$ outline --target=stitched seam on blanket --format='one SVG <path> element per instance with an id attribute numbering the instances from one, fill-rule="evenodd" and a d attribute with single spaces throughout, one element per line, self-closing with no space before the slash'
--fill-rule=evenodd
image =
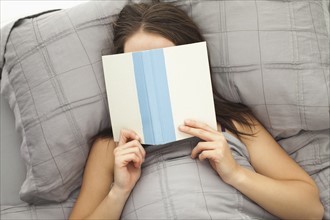
<path id="1" fill-rule="evenodd" d="M 170 219 L 170 215 L 168 210 L 167 208 L 167 204 L 166 197 L 163 187 L 162 178 L 163 180 L 162 175 L 162 171 L 160 163 L 162 162 L 161 160 L 161 156 L 158 152 L 158 156 L 157 157 L 158 159 L 156 163 L 157 163 L 157 172 L 159 179 L 158 177 L 159 181 L 159 185 L 161 193 L 163 204 L 164 209 L 166 216 L 167 219 Z"/>
<path id="2" fill-rule="evenodd" d="M 132 193 L 132 199 L 131 197 L 132 204 L 134 208 L 133 213 L 134 211 L 137 220 L 139 219 L 137 212 L 137 211 L 134 200 L 134 190 Z"/>
<path id="3" fill-rule="evenodd" d="M 204 190 L 203 187 L 201 178 L 200 174 L 200 170 L 197 160 L 195 160 L 196 168 L 197 166 L 197 171 L 199 179 L 200 186 L 204 200 L 206 210 L 208 214 L 210 219 L 212 219 L 212 217 L 209 211 L 207 203 L 205 196 Z M 195 147 L 192 145 L 194 145 L 192 141 L 191 144 L 191 148 Z"/>
<path id="4" fill-rule="evenodd" d="M 171 219 L 177 219 L 177 214 L 176 216 L 175 208 L 173 204 L 171 191 L 169 187 L 170 184 L 168 180 L 168 174 L 167 169 L 166 162 L 163 157 L 163 154 L 162 156 L 162 161 L 164 176 L 164 180 L 167 194 L 168 204 L 169 202 L 169 207 L 171 211 Z"/>

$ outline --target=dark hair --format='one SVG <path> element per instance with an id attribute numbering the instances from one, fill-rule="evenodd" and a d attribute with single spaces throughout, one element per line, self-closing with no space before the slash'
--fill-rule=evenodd
<path id="1" fill-rule="evenodd" d="M 113 24 L 114 39 L 113 40 L 113 53 L 123 53 L 126 40 L 135 33 L 140 30 L 151 33 L 158 34 L 171 41 L 176 45 L 180 45 L 205 41 L 205 40 L 198 27 L 186 13 L 176 6 L 170 3 L 152 2 L 150 3 L 131 3 L 126 5 L 117 16 Z M 239 137 L 242 135 L 248 135 L 237 130 L 233 122 L 234 121 L 251 128 L 252 123 L 251 119 L 252 113 L 248 107 L 240 103 L 234 103 L 224 99 L 222 96 L 214 91 L 214 92 L 217 97 L 215 100 L 216 117 L 218 122 L 227 129 Z M 107 128 L 109 135 L 104 131 L 94 137 L 94 140 L 98 138 L 112 137 L 112 132 L 111 134 Z"/>
<path id="2" fill-rule="evenodd" d="M 116 21 L 113 24 L 114 37 L 113 42 L 113 53 L 123 53 L 126 40 L 135 33 L 140 30 L 146 32 L 158 34 L 171 41 L 176 45 L 180 45 L 204 41 L 204 39 L 197 26 L 184 11 L 173 5 L 168 3 L 162 3 L 159 2 L 155 3 L 151 3 L 129 4 L 125 6 L 119 14 Z"/>

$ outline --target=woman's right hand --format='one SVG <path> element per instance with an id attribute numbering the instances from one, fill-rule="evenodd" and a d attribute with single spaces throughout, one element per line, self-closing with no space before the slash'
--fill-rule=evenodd
<path id="1" fill-rule="evenodd" d="M 125 129 L 121 130 L 119 142 L 117 146 L 114 150 L 114 161 L 115 159 L 114 168 L 114 181 L 113 186 L 119 190 L 125 192 L 130 193 L 133 188 L 140 177 L 141 173 L 141 166 L 144 161 L 145 157 L 145 151 L 140 142 L 140 137 L 133 131 Z"/>

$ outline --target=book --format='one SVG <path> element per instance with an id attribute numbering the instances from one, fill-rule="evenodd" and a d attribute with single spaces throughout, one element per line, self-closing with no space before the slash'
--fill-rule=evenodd
<path id="1" fill-rule="evenodd" d="M 190 44 L 143 51 L 126 53 L 102 56 L 105 81 L 111 124 L 115 141 L 119 141 L 120 129 L 130 129 L 136 132 L 141 138 L 142 144 L 158 145 L 180 140 L 191 136 L 178 130 L 178 127 L 183 124 L 185 119 L 191 119 L 200 121 L 206 123 L 213 128 L 217 130 L 209 63 L 208 59 L 206 42 L 201 42 Z"/>

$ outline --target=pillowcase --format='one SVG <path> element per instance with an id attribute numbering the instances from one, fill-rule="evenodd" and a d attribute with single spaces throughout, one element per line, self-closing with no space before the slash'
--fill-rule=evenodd
<path id="1" fill-rule="evenodd" d="M 89 152 L 89 139 L 101 130 L 110 126 L 110 122 L 104 84 L 101 56 L 110 53 L 112 34 L 110 26 L 114 14 L 118 13 L 126 1 L 93 1 L 68 9 L 44 14 L 34 17 L 22 19 L 16 23 L 7 40 L 4 56 L 2 69 L 1 92 L 8 100 L 15 115 L 16 127 L 22 137 L 21 153 L 27 168 L 26 178 L 21 188 L 20 195 L 22 200 L 31 203 L 44 203 L 52 201 L 65 201 L 72 191 L 81 185 L 82 176 L 85 162 Z"/>
<path id="2" fill-rule="evenodd" d="M 65 200 L 74 189 L 80 186 L 83 169 L 89 150 L 88 139 L 110 124 L 101 61 L 101 55 L 110 53 L 112 38 L 110 23 L 114 14 L 120 11 L 126 1 L 94 1 L 66 10 L 58 11 L 19 21 L 12 30 L 6 45 L 2 75 L 1 88 L 3 95 L 7 97 L 15 115 L 17 128 L 23 138 L 21 152 L 27 166 L 27 176 L 20 193 L 22 200 L 32 203 L 40 203 Z M 329 12 L 320 1 L 254 1 L 198 0 L 194 1 L 164 0 L 179 5 L 197 22 L 207 41 L 208 45 L 215 89 L 227 99 L 236 102 L 241 102 L 249 106 L 257 117 L 276 138 L 284 138 L 298 133 L 303 130 L 329 129 L 329 51 L 328 47 L 329 37 L 326 21 L 329 17 Z"/>
<path id="3" fill-rule="evenodd" d="M 192 1 L 192 6 L 186 9 L 199 25 L 208 43 L 213 76 L 214 87 L 223 97 L 231 101 L 243 103 L 250 107 L 256 116 L 275 138 L 280 139 L 290 137 L 304 130 L 322 130 L 330 127 L 329 108 L 330 103 L 329 84 L 329 30 L 328 26 L 329 16 L 329 1 L 290 1 L 242 1 Z M 187 4 L 178 2 L 186 8 Z"/>

